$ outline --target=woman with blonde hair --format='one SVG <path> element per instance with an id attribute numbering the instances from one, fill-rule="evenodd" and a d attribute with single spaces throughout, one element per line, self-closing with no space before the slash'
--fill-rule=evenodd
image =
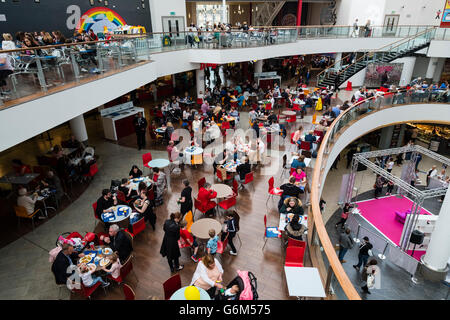
<path id="1" fill-rule="evenodd" d="M 1 46 L 2 46 L 2 50 L 12 50 L 16 49 L 16 45 L 14 44 L 12 35 L 9 33 L 3 33 L 3 39 Z"/>
<path id="2" fill-rule="evenodd" d="M 216 288 L 221 289 L 223 288 L 222 281 L 223 268 L 222 267 L 218 260 L 209 254 L 206 254 L 201 260 L 198 264 L 193 276 L 192 280 L 190 284 L 203 289 L 207 291 L 212 299 L 215 295 Z"/>
<path id="3" fill-rule="evenodd" d="M 42 43 L 43 41 L 44 45 L 52 45 L 54 43 L 54 39 L 53 38 L 50 34 L 51 33 L 45 32 L 43 37 L 42 39 Z"/>
<path id="4" fill-rule="evenodd" d="M 109 269 L 105 268 L 107 267 L 102 267 L 102 270 L 109 274 L 117 281 L 120 276 L 120 270 L 122 266 L 119 259 L 117 254 L 116 253 L 112 253 L 108 258 L 110 259 L 111 263 L 111 265 Z"/>

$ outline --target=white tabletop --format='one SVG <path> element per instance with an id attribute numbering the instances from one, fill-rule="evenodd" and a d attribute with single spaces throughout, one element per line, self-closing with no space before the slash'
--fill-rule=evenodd
<path id="1" fill-rule="evenodd" d="M 152 168 L 155 167 L 159 168 L 163 168 L 167 167 L 170 163 L 170 161 L 166 159 L 154 159 L 148 163 L 148 166 Z"/>
<path id="2" fill-rule="evenodd" d="M 233 193 L 233 191 L 231 187 L 225 184 L 213 184 L 211 187 L 211 189 L 217 192 L 217 198 L 225 198 L 231 196 Z"/>
<path id="3" fill-rule="evenodd" d="M 216 235 L 220 233 L 222 229 L 222 226 L 220 222 L 214 219 L 208 218 L 203 218 L 194 222 L 191 227 L 191 231 L 194 236 L 201 239 L 209 239 L 209 231 L 210 229 L 214 229 L 216 231 Z"/>
<path id="4" fill-rule="evenodd" d="M 288 111 L 283 111 L 282 114 L 287 116 L 291 116 L 296 115 L 296 112 L 295 111 L 291 111 L 287 110 Z"/>
<path id="5" fill-rule="evenodd" d="M 286 214 L 280 214 L 279 226 L 279 230 L 283 232 L 287 224 L 286 221 Z M 308 219 L 307 215 L 302 215 L 304 216 L 300 216 L 300 223 L 306 227 L 306 228 L 308 227 L 307 220 Z M 290 214 L 290 218 L 292 218 L 293 214 Z M 307 231 L 305 231 L 305 234 L 307 234 Z"/>
<path id="6" fill-rule="evenodd" d="M 129 185 L 127 186 L 133 190 L 138 191 L 138 187 L 140 182 L 144 182 L 147 186 L 148 187 L 153 183 L 149 177 L 139 177 L 141 178 L 137 178 L 131 179 L 129 181 Z"/>
<path id="7" fill-rule="evenodd" d="M 198 155 L 202 154 L 204 150 L 202 148 L 198 147 L 194 147 L 194 148 L 191 152 L 191 147 L 187 147 L 184 152 L 185 152 L 186 155 Z"/>
<path id="8" fill-rule="evenodd" d="M 289 294 L 290 296 L 305 297 L 326 297 L 326 296 L 319 273 L 317 268 L 303 267 L 284 267 Z"/>
<path id="9" fill-rule="evenodd" d="M 179 289 L 175 292 L 173 294 L 170 298 L 170 300 L 186 300 L 184 293 L 186 289 L 189 286 L 186 286 Z M 200 300 L 211 300 L 211 299 L 208 293 L 203 289 L 199 287 L 195 287 L 199 290 L 200 294 Z"/>

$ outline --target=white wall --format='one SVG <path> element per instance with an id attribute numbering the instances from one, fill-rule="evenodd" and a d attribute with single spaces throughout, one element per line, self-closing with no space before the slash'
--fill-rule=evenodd
<path id="1" fill-rule="evenodd" d="M 432 40 L 430 44 L 427 54 L 428 57 L 435 57 L 450 58 L 450 41 L 448 41 Z"/>
<path id="2" fill-rule="evenodd" d="M 372 26 L 379 26 L 383 24 L 384 18 L 384 12 L 385 4 L 386 0 L 341 0 L 337 2 L 337 25 L 352 25 L 356 18 L 358 19 L 358 25 L 365 25 L 369 18 Z"/>
<path id="3" fill-rule="evenodd" d="M 340 134 L 337 138 L 333 147 L 330 151 L 324 173 L 320 182 L 322 192 L 326 177 L 332 164 L 336 158 L 342 151 L 347 146 L 352 142 L 362 136 L 381 127 L 387 126 L 393 123 L 408 122 L 420 122 L 443 123 L 450 124 L 450 104 L 417 104 L 413 105 L 408 105 L 385 109 L 377 112 L 373 112 L 361 119 L 353 123 L 350 127 L 345 130 L 341 130 Z"/>
<path id="4" fill-rule="evenodd" d="M 162 23 L 161 16 L 170 16 L 170 12 L 175 12 L 175 16 L 184 16 L 185 24 L 186 27 L 186 7 L 185 0 L 149 0 L 149 7 L 151 15 L 152 24 L 153 32 L 162 32 Z"/>
<path id="5" fill-rule="evenodd" d="M 442 12 L 446 1 L 440 0 L 429 0 L 423 1 L 413 0 L 390 0 L 385 2 L 385 14 L 396 14 L 400 15 L 399 20 L 399 25 L 440 25 L 440 19 L 435 19 L 436 13 L 440 9 Z"/>

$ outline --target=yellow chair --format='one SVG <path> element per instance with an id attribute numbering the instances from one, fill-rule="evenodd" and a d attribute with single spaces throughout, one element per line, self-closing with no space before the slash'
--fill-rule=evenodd
<path id="1" fill-rule="evenodd" d="M 32 227 L 34 231 L 34 218 L 38 212 L 41 212 L 41 209 L 39 209 L 35 210 L 32 214 L 28 214 L 28 213 L 25 207 L 21 206 L 14 206 L 15 213 L 18 218 L 18 228 L 20 228 L 20 218 L 29 219 L 31 219 L 32 223 Z"/>
<path id="2" fill-rule="evenodd" d="M 185 220 L 187 224 L 186 226 L 186 230 L 189 232 L 191 232 L 191 227 L 193 223 L 193 214 L 191 209 L 189 212 L 188 211 L 184 217 L 184 221 Z"/>
<path id="3" fill-rule="evenodd" d="M 192 165 L 203 164 L 203 155 L 201 154 L 197 155 L 193 155 L 191 158 L 191 163 Z"/>

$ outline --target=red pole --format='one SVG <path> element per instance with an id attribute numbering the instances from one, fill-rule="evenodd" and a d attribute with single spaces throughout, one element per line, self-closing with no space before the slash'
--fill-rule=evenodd
<path id="1" fill-rule="evenodd" d="M 302 0 L 298 0 L 297 18 L 297 24 L 295 25 L 299 26 L 301 25 L 301 21 L 302 7 Z"/>

